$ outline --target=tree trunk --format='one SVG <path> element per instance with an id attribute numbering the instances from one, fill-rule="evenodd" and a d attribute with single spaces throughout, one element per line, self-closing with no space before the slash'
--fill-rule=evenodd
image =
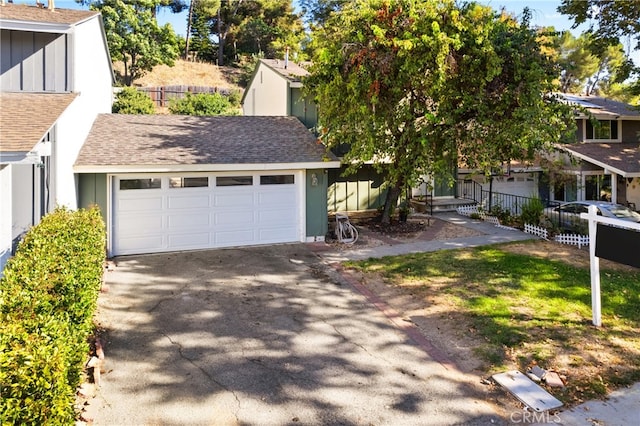
<path id="1" fill-rule="evenodd" d="M 386 194 L 385 204 L 381 220 L 381 223 L 387 225 L 391 223 L 391 215 L 393 208 L 397 205 L 397 201 L 401 193 L 403 186 L 402 182 L 396 182 L 395 184 L 390 186 Z"/>
<path id="2" fill-rule="evenodd" d="M 219 67 L 224 65 L 224 37 L 222 33 L 221 10 L 222 5 L 218 10 L 218 17 L 217 21 L 218 31 L 218 60 L 217 62 Z"/>
<path id="3" fill-rule="evenodd" d="M 188 59 L 189 51 L 190 34 L 192 25 L 193 13 L 194 5 L 197 0 L 191 0 L 189 7 L 187 25 L 185 39 L 185 48 L 184 57 L 186 61 Z"/>

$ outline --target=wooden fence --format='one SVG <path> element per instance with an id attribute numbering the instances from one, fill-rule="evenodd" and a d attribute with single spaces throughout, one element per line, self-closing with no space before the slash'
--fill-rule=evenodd
<path id="1" fill-rule="evenodd" d="M 182 98 L 186 96 L 186 93 L 200 94 L 201 93 L 211 94 L 216 93 L 220 93 L 224 95 L 229 95 L 229 90 L 223 88 L 204 86 L 174 85 L 170 86 L 148 87 L 141 87 L 136 90 L 147 93 L 156 104 L 159 107 L 163 107 L 168 106 L 170 99 Z"/>

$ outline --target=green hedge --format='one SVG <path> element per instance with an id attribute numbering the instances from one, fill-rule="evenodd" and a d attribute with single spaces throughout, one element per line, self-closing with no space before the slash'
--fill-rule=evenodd
<path id="1" fill-rule="evenodd" d="M 0 395 L 0 414 L 3 424 L 71 424 L 75 421 L 74 405 L 75 394 L 89 349 L 87 341 L 93 329 L 93 319 L 102 278 L 105 255 L 105 227 L 98 208 L 75 211 L 59 208 L 43 218 L 39 224 L 31 228 L 18 247 L 16 254 L 9 261 L 0 280 Z"/>

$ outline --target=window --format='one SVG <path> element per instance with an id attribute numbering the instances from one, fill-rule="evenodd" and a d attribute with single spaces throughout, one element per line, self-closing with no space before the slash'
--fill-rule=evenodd
<path id="1" fill-rule="evenodd" d="M 208 177 L 173 177 L 169 179 L 169 184 L 170 188 L 176 188 L 199 187 L 208 187 Z"/>
<path id="2" fill-rule="evenodd" d="M 294 175 L 265 175 L 260 177 L 260 184 L 263 185 L 286 184 L 294 184 Z"/>
<path id="3" fill-rule="evenodd" d="M 119 185 L 120 190 L 148 189 L 154 189 L 161 188 L 161 178 L 149 178 L 147 179 L 121 179 Z"/>
<path id="4" fill-rule="evenodd" d="M 216 177 L 216 186 L 236 186 L 249 185 L 253 185 L 253 176 L 229 176 L 227 177 Z"/>
<path id="5" fill-rule="evenodd" d="M 615 120 L 598 120 L 595 126 L 590 120 L 586 120 L 586 140 L 618 140 L 618 122 Z"/>

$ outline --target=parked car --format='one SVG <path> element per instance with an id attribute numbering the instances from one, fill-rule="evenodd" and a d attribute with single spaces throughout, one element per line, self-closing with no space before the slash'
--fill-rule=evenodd
<path id="1" fill-rule="evenodd" d="M 586 227 L 587 221 L 580 218 L 580 213 L 588 213 L 589 206 L 594 205 L 598 208 L 598 215 L 611 218 L 615 218 L 628 221 L 640 223 L 640 214 L 623 205 L 609 202 L 599 201 L 575 201 L 561 204 L 560 206 L 554 207 L 549 207 L 544 210 L 544 215 L 556 226 L 564 230 L 569 230 L 573 231 L 577 228 Z"/>

